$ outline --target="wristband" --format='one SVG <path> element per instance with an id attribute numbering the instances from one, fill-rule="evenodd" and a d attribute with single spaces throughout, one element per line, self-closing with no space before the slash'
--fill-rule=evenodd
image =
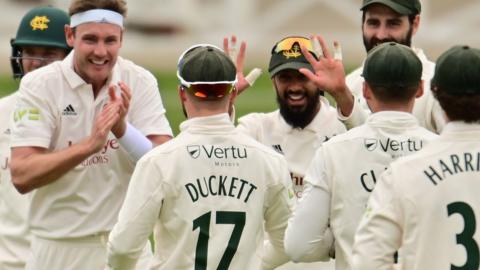
<path id="1" fill-rule="evenodd" d="M 122 137 L 118 139 L 120 144 L 127 152 L 130 156 L 135 162 L 139 160 L 143 155 L 153 148 L 152 142 L 137 129 L 131 125 L 127 121 L 127 125 L 125 133 Z"/>

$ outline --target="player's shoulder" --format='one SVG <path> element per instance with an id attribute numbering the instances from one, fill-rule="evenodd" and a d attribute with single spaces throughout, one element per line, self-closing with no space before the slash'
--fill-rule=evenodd
<path id="1" fill-rule="evenodd" d="M 371 136 L 372 134 L 371 130 L 365 125 L 361 125 L 356 127 L 355 127 L 343 133 L 337 135 L 333 137 L 323 144 L 325 144 L 332 145 L 345 143 L 346 142 L 351 142 L 355 140 L 362 139 Z"/>
<path id="2" fill-rule="evenodd" d="M 27 73 L 21 80 L 18 92 L 20 96 L 24 92 L 28 92 L 31 96 L 53 97 L 58 96 L 59 91 L 64 87 L 62 83 L 66 81 L 65 80 L 60 64 L 62 62 L 58 61 Z"/>
<path id="3" fill-rule="evenodd" d="M 20 81 L 20 85 L 31 85 L 33 84 L 38 85 L 43 83 L 56 82 L 63 79 L 63 74 L 61 71 L 61 61 L 58 61 L 34 70 L 24 75 Z"/>
<path id="4" fill-rule="evenodd" d="M 181 147 L 182 147 L 182 137 L 180 133 L 178 136 L 171 139 L 161 144 L 156 146 L 146 154 L 143 156 L 147 158 L 155 157 L 159 157 L 163 156 L 167 157 L 174 153 Z"/>
<path id="5" fill-rule="evenodd" d="M 321 132 L 334 129 L 336 133 L 343 133 L 347 130 L 344 124 L 338 117 L 338 112 L 336 107 L 332 106 L 326 98 L 320 97 L 322 103 L 321 108 L 313 120 L 308 126 L 316 125 L 317 127 L 316 129 Z"/>
<path id="6" fill-rule="evenodd" d="M 248 123 L 252 122 L 261 124 L 265 122 L 271 122 L 276 120 L 279 114 L 278 110 L 274 110 L 276 111 L 268 112 L 256 112 L 247 114 L 239 118 L 238 121 L 240 123 Z"/>
<path id="7" fill-rule="evenodd" d="M 270 134 L 279 128 L 285 126 L 284 121 L 281 117 L 279 111 L 277 110 L 272 112 L 266 113 L 251 113 L 246 115 L 239 118 L 237 122 L 237 129 L 253 137 L 258 139 L 263 136 L 266 132 L 270 133 Z"/>
<path id="8" fill-rule="evenodd" d="M 239 134 L 239 136 L 242 136 L 242 140 L 246 146 L 251 148 L 258 152 L 264 154 L 262 155 L 270 156 L 273 158 L 280 159 L 284 160 L 284 156 L 279 153 L 270 147 L 262 143 L 247 135 L 243 134 Z"/>
<path id="9" fill-rule="evenodd" d="M 428 143 L 420 150 L 410 155 L 404 156 L 401 157 L 391 163 L 391 167 L 397 172 L 401 175 L 406 172 L 412 172 L 414 168 L 423 168 L 427 166 L 433 160 L 437 160 L 439 156 L 443 152 L 447 151 L 449 146 L 438 144 L 436 139 Z"/>
<path id="10" fill-rule="evenodd" d="M 341 123 L 337 116 L 338 112 L 336 107 L 331 105 L 329 100 L 323 96 L 320 97 L 321 106 L 320 110 L 320 114 L 317 113 L 317 115 L 319 115 L 322 117 L 327 117 L 330 119 L 334 119 Z"/>
<path id="11" fill-rule="evenodd" d="M 416 130 L 416 133 L 418 137 L 428 142 L 439 138 L 440 136 L 437 134 L 421 126 L 418 126 Z"/>
<path id="12" fill-rule="evenodd" d="M 15 92 L 1 98 L 0 99 L 0 112 L 5 112 L 5 110 L 13 107 L 16 101 L 17 93 L 18 92 Z"/>

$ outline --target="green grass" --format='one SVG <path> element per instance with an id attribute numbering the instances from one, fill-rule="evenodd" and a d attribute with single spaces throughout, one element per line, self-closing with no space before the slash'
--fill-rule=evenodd
<path id="1" fill-rule="evenodd" d="M 276 106 L 274 91 L 267 73 L 264 73 L 256 82 L 254 86 L 249 88 L 237 98 L 235 107 L 237 118 L 250 112 L 266 112 L 274 110 Z M 185 120 L 178 95 L 177 87 L 178 81 L 174 72 L 168 73 L 154 73 L 159 82 L 160 92 L 167 111 L 167 117 L 175 134 L 178 134 L 178 128 L 180 123 Z M 14 91 L 18 88 L 18 81 L 16 81 L 9 75 L 0 75 L 0 97 L 6 96 Z"/>
<path id="2" fill-rule="evenodd" d="M 19 82 L 18 80 L 14 80 L 12 76 L 10 75 L 0 75 L 0 97 L 6 96 L 7 95 L 13 92 L 18 88 Z"/>

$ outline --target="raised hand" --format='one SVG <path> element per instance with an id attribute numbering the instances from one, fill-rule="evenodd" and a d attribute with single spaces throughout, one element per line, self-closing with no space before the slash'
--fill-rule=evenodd
<path id="1" fill-rule="evenodd" d="M 96 118 L 92 130 L 91 134 L 88 139 L 89 144 L 91 149 L 93 154 L 101 150 L 105 144 L 108 138 L 109 133 L 114 125 L 119 121 L 120 117 L 120 104 L 116 102 L 114 103 L 110 103 L 105 106 L 101 112 Z"/>
<path id="2" fill-rule="evenodd" d="M 112 103 L 118 104 L 119 108 L 119 119 L 112 128 L 112 131 L 115 135 L 118 138 L 122 137 L 126 129 L 126 115 L 127 115 L 132 95 L 129 87 L 123 82 L 118 82 L 118 86 L 120 90 L 120 97 L 118 97 L 115 91 L 116 86 L 114 85 L 109 86 L 109 90 L 108 88 L 110 99 L 109 104 L 114 104 Z"/>
<path id="3" fill-rule="evenodd" d="M 348 90 L 345 81 L 345 73 L 343 64 L 340 57 L 341 53 L 338 52 L 340 46 L 338 42 L 334 42 L 337 57 L 332 57 L 332 56 L 324 39 L 320 36 L 312 36 L 311 39 L 314 44 L 314 48 L 319 47 L 315 43 L 320 44 L 320 48 L 316 50 L 318 54 L 318 60 L 311 55 L 305 47 L 301 47 L 302 53 L 312 66 L 315 72 L 313 74 L 310 70 L 303 68 L 299 71 L 315 83 L 320 89 L 325 91 L 334 96 L 340 91 Z"/>
<path id="4" fill-rule="evenodd" d="M 235 86 L 239 94 L 249 87 L 253 85 L 256 80 L 261 74 L 261 69 L 255 68 L 249 72 L 248 76 L 244 76 L 243 70 L 244 66 L 245 55 L 246 49 L 246 42 L 242 41 L 241 43 L 239 52 L 237 54 L 237 39 L 235 35 L 232 35 L 231 38 L 225 37 L 223 41 L 223 47 L 224 51 L 228 54 L 236 66 L 237 74 L 236 73 L 237 78 L 237 82 Z"/>
<path id="5" fill-rule="evenodd" d="M 354 97 L 346 84 L 344 67 L 342 61 L 342 56 L 340 44 L 336 41 L 334 43 L 334 55 L 333 58 L 324 39 L 320 35 L 311 36 L 314 49 L 317 52 L 318 60 L 311 55 L 305 47 L 301 46 L 302 53 L 312 66 L 315 72 L 314 73 L 307 69 L 303 68 L 299 70 L 299 71 L 316 84 L 318 88 L 330 94 L 335 99 L 338 108 L 339 108 L 343 115 L 350 115 L 353 109 Z"/>

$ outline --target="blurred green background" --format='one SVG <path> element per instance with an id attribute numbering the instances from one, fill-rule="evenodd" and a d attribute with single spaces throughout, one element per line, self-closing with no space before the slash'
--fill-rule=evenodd
<path id="1" fill-rule="evenodd" d="M 237 118 L 250 112 L 266 112 L 274 110 L 276 107 L 275 94 L 269 78 L 268 73 L 263 73 L 254 85 L 241 94 L 237 99 L 235 108 Z M 175 135 L 178 134 L 178 128 L 180 123 L 185 120 L 179 100 L 177 89 L 178 80 L 174 72 L 169 73 L 154 73 L 158 80 L 161 95 L 167 111 L 167 116 Z M 13 92 L 18 88 L 19 82 L 14 80 L 10 75 L 0 75 L 0 98 Z"/>

